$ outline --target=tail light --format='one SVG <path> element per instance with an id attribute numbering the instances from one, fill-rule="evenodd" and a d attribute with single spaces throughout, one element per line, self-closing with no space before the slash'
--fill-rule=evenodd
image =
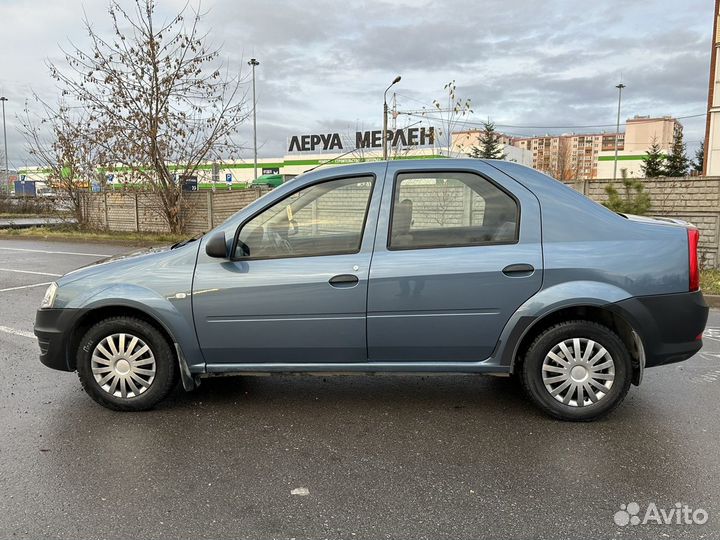
<path id="1" fill-rule="evenodd" d="M 694 291 L 698 290 L 700 286 L 700 281 L 698 261 L 697 251 L 699 239 L 699 233 L 698 229 L 692 228 L 687 229 L 688 238 L 689 260 L 689 290 Z"/>

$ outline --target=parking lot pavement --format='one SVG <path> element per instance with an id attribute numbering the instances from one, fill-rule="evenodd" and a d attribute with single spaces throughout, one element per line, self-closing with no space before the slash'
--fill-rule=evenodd
<path id="1" fill-rule="evenodd" d="M 0 537 L 22 538 L 482 538 L 720 538 L 720 414 L 720 312 L 712 312 L 704 350 L 689 361 L 647 371 L 642 387 L 633 387 L 623 405 L 607 419 L 587 424 L 558 423 L 540 414 L 510 380 L 467 376 L 311 377 L 249 377 L 206 380 L 190 395 L 178 390 L 154 411 L 135 414 L 106 411 L 84 395 L 74 374 L 51 371 L 39 364 L 37 344 L 31 334 L 34 312 L 44 293 L 43 283 L 66 271 L 128 248 L 93 244 L 0 241 Z M 639 503 L 641 519 L 651 503 L 667 513 L 679 503 L 708 512 L 706 524 L 661 524 L 616 525 L 613 516 L 631 502 Z M 291 495 L 297 488 L 307 488 L 308 495 Z"/>

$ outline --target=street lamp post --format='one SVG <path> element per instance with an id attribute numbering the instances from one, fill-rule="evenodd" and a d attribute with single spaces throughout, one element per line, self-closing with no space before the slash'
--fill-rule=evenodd
<path id="1" fill-rule="evenodd" d="M 382 134 L 383 146 L 383 161 L 388 159 L 387 132 L 388 117 L 387 93 L 391 87 L 397 83 L 401 80 L 401 76 L 399 74 L 387 88 L 384 93 L 383 102 L 383 130 Z"/>
<path id="2" fill-rule="evenodd" d="M 252 80 L 253 102 L 253 123 L 254 145 L 254 179 L 257 180 L 257 135 L 256 112 L 256 97 L 255 74 L 255 67 L 260 65 L 259 61 L 252 57 L 248 63 L 252 69 Z"/>
<path id="3" fill-rule="evenodd" d="M 5 185 L 9 194 L 10 193 L 9 178 L 8 154 L 7 147 L 6 123 L 5 120 L 5 102 L 9 100 L 4 96 L 0 97 L 0 102 L 2 102 L 2 108 L 3 130 L 4 145 L 5 167 Z"/>
<path id="4" fill-rule="evenodd" d="M 618 150 L 618 146 L 620 123 L 621 107 L 622 91 L 626 86 L 621 83 L 615 86 L 618 90 L 618 102 L 617 115 L 616 134 L 615 138 L 614 161 L 614 165 L 613 180 L 617 179 Z"/>

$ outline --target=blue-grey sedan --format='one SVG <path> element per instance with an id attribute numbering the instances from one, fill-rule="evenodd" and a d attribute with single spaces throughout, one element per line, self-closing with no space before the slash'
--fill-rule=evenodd
<path id="1" fill-rule="evenodd" d="M 327 168 L 300 176 L 249 205 L 203 237 L 159 251 L 111 260 L 69 273 L 50 286 L 37 314 L 35 328 L 44 365 L 64 371 L 77 371 L 84 389 L 96 402 L 115 410 L 134 411 L 152 408 L 181 380 L 186 391 L 195 388 L 203 377 L 232 373 L 455 373 L 511 376 L 520 381 L 533 401 L 554 418 L 590 421 L 619 406 L 632 384 L 640 385 L 645 368 L 685 360 L 700 350 L 708 311 L 698 284 L 697 229 L 684 222 L 616 214 L 553 179 L 534 170 L 507 161 L 449 160 L 400 160 Z"/>

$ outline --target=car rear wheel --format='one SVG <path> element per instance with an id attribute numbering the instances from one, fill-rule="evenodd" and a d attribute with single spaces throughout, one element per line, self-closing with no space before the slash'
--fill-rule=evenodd
<path id="1" fill-rule="evenodd" d="M 593 322 L 580 320 L 560 323 L 543 331 L 528 348 L 522 364 L 521 380 L 526 391 L 532 400 L 547 413 L 556 418 L 574 421 L 589 421 L 609 413 L 620 404 L 628 392 L 632 377 L 632 368 L 630 354 L 620 338 L 609 328 Z"/>
<path id="2" fill-rule="evenodd" d="M 177 381 L 177 364 L 169 344 L 162 334 L 153 326 L 142 320 L 131 317 L 112 317 L 97 323 L 84 336 L 78 349 L 77 364 L 78 375 L 85 391 L 98 403 L 110 409 L 124 411 L 137 411 L 150 409 L 168 394 Z"/>

